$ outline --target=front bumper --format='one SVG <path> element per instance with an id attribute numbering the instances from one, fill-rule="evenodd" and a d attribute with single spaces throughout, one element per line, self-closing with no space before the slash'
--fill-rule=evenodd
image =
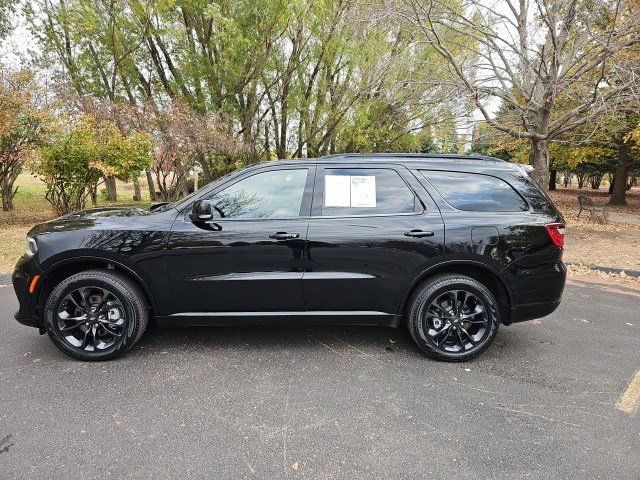
<path id="1" fill-rule="evenodd" d="M 19 309 L 14 316 L 17 321 L 22 324 L 33 327 L 41 328 L 38 313 L 38 296 L 39 290 L 37 287 L 34 293 L 29 293 L 29 284 L 35 275 L 43 274 L 33 257 L 23 256 L 18 262 L 12 276 L 12 282 L 19 304 Z M 41 278 L 39 284 L 43 283 Z"/>

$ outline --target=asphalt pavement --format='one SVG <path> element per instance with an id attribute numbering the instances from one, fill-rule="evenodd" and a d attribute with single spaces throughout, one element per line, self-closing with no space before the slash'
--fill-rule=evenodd
<path id="1" fill-rule="evenodd" d="M 66 357 L 44 336 L 12 319 L 18 303 L 10 286 L 0 285 L 0 464 L 0 479 L 188 479 L 293 478 L 514 479 L 640 479 L 640 414 L 627 404 L 627 411 L 620 410 L 620 402 L 640 367 L 640 295 L 614 289 L 570 284 L 558 311 L 543 320 L 501 328 L 495 344 L 480 358 L 467 364 L 438 363 L 422 356 L 405 332 L 386 328 L 324 327 L 284 328 L 200 328 L 150 331 L 124 359 L 103 363 L 81 363 Z"/>

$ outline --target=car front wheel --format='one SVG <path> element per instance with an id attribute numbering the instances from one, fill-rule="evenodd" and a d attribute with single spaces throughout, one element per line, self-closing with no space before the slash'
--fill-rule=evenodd
<path id="1" fill-rule="evenodd" d="M 447 361 L 465 361 L 475 358 L 487 349 L 495 339 L 500 321 L 498 304 L 492 292 L 478 281 L 467 276 L 454 274 L 446 274 L 433 277 L 419 286 L 410 298 L 407 314 L 408 327 L 412 337 L 419 347 L 431 358 Z"/>
<path id="2" fill-rule="evenodd" d="M 135 344 L 145 331 L 148 322 L 149 312 L 143 295 L 135 284 L 122 274 L 109 270 L 89 270 L 72 275 L 61 282 L 53 289 L 47 300 L 45 309 L 47 333 L 58 348 L 66 354 L 79 360 L 94 361 L 113 359 L 121 355 Z"/>

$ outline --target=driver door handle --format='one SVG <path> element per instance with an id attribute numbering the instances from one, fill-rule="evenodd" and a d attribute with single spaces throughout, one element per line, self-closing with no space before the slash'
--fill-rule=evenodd
<path id="1" fill-rule="evenodd" d="M 269 238 L 279 240 L 284 240 L 300 238 L 298 233 L 296 233 L 278 232 L 273 234 L 269 235 Z"/>
<path id="2" fill-rule="evenodd" d="M 418 229 L 414 229 L 412 230 L 407 232 L 403 235 L 410 237 L 419 237 L 417 238 L 425 237 L 429 237 L 434 236 L 434 232 L 432 231 L 425 231 Z"/>

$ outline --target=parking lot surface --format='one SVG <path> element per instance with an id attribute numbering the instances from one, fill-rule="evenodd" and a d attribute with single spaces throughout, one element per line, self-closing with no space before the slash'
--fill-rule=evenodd
<path id="1" fill-rule="evenodd" d="M 640 479 L 640 414 L 634 411 L 633 379 L 640 368 L 640 297 L 636 294 L 584 284 L 569 284 L 558 312 L 541 320 L 502 328 L 494 345 L 477 360 L 464 364 L 439 363 L 423 357 L 404 331 L 382 328 L 340 327 L 269 328 L 231 328 L 151 330 L 125 358 L 107 363 L 81 363 L 67 358 L 34 329 L 19 325 L 12 317 L 18 305 L 11 286 L 0 284 L 0 451 L 0 479 L 191 478 L 315 478 L 425 478 Z M 626 391 L 626 405 L 619 404 Z"/>

